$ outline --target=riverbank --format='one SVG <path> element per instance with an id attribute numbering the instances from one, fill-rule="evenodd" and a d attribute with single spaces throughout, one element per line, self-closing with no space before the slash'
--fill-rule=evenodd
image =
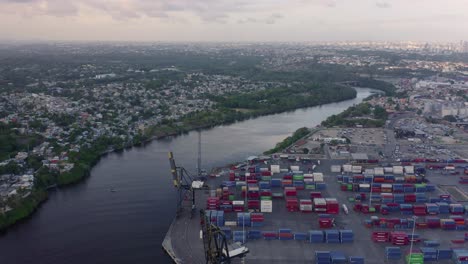
<path id="1" fill-rule="evenodd" d="M 229 111 L 228 114 L 212 113 L 207 116 L 205 113 L 187 117 L 180 122 L 169 122 L 157 127 L 150 128 L 133 142 L 132 146 L 139 146 L 155 140 L 164 138 L 170 136 L 175 136 L 183 134 L 193 130 L 210 128 L 221 125 L 231 124 L 236 122 L 278 113 L 273 110 L 267 113 L 248 114 L 235 111 L 233 112 Z M 57 175 L 43 174 L 40 179 L 43 184 L 38 187 L 35 191 L 47 193 L 45 187 L 55 184 L 59 187 L 69 186 L 79 182 L 90 175 L 91 170 L 99 161 L 103 156 L 111 152 L 120 151 L 127 146 L 115 148 L 109 148 L 113 143 L 113 139 L 105 139 L 99 140 L 92 148 L 83 149 L 78 153 L 70 152 L 70 161 L 76 164 L 74 168 L 70 172 Z M 21 207 L 8 212 L 4 215 L 0 217 L 0 230 L 6 231 L 11 226 L 34 213 L 41 203 L 45 201 L 47 198 L 34 199 L 30 202 L 26 202 L 25 208 L 32 208 L 24 211 Z M 347 98 L 339 102 L 349 100 Z M 193 122 L 193 120 L 198 120 L 198 122 Z M 289 109 L 285 112 L 295 109 Z M 333 103 L 334 101 L 327 103 Z"/>

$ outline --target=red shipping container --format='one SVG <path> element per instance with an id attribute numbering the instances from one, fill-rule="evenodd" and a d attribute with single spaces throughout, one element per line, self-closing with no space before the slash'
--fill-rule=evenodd
<path id="1" fill-rule="evenodd" d="M 272 175 L 270 171 L 263 171 L 262 173 L 261 171 L 261 176 L 271 176 Z"/>
<path id="2" fill-rule="evenodd" d="M 297 191 L 295 187 L 285 187 L 284 190 L 284 196 L 289 197 L 293 197 L 297 196 Z"/>
<path id="3" fill-rule="evenodd" d="M 322 196 L 321 192 L 310 192 L 310 197 L 311 199 L 316 198 L 321 198 Z"/>
<path id="4" fill-rule="evenodd" d="M 334 198 L 325 198 L 326 202 L 326 206 L 327 210 L 326 212 L 330 214 L 338 214 L 339 212 L 339 205 L 338 201 Z"/>
<path id="5" fill-rule="evenodd" d="M 333 222 L 332 219 L 326 219 L 322 218 L 320 219 L 319 220 L 319 227 L 322 228 L 330 228 L 333 226 Z"/>

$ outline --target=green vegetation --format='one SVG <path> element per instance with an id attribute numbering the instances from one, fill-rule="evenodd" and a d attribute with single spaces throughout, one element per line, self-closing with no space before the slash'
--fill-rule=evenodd
<path id="1" fill-rule="evenodd" d="M 286 148 L 288 147 L 300 139 L 304 137 L 310 133 L 309 129 L 305 127 L 301 128 L 300 128 L 294 132 L 292 136 L 288 137 L 281 142 L 277 144 L 276 145 L 275 147 L 269 150 L 264 152 L 265 155 L 272 154 L 281 151 Z"/>
<path id="2" fill-rule="evenodd" d="M 47 199 L 47 192 L 43 189 L 36 189 L 31 192 L 31 194 L 25 198 L 18 196 L 11 198 L 6 202 L 11 205 L 13 209 L 5 213 L 0 212 L 0 231 L 5 230 L 9 226 L 31 215 L 36 209 L 43 201 Z M 1 203 L 0 207 L 4 207 Z"/>
<path id="3" fill-rule="evenodd" d="M 455 116 L 451 115 L 447 115 L 443 117 L 443 119 L 449 122 L 456 122 L 457 120 Z"/>
<path id="4" fill-rule="evenodd" d="M 349 108 L 343 112 L 337 115 L 333 115 L 328 118 L 321 124 L 326 127 L 340 126 L 349 127 L 358 125 L 362 125 L 364 127 L 381 127 L 384 125 L 388 115 L 385 110 L 385 109 L 379 106 L 375 106 L 373 110 L 371 105 L 366 102 Z"/>
<path id="5" fill-rule="evenodd" d="M 238 94 L 225 97 L 212 97 L 211 99 L 215 101 L 219 104 L 219 108 L 237 109 L 237 108 L 253 110 L 251 113 L 252 116 L 276 113 L 300 108 L 313 106 L 355 98 L 357 93 L 354 89 L 347 87 L 335 85 L 324 85 L 312 84 L 308 85 L 302 84 L 296 84 L 291 87 L 283 88 L 273 88 L 261 91 L 258 91 L 246 94 Z"/>
<path id="6" fill-rule="evenodd" d="M 21 135 L 16 128 L 14 124 L 5 124 L 0 121 L 0 161 L 5 159 L 12 158 L 17 154 L 15 153 L 22 151 L 27 151 L 29 147 L 30 149 L 40 144 L 42 140 L 41 136 L 35 135 Z"/>

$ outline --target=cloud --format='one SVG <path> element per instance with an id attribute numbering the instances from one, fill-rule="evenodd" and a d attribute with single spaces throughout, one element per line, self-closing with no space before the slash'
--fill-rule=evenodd
<path id="1" fill-rule="evenodd" d="M 255 23 L 264 24 L 275 24 L 276 22 L 285 17 L 281 14 L 277 13 L 274 13 L 269 16 L 264 18 L 259 18 L 261 19 L 249 17 L 245 19 L 242 19 L 238 20 L 238 23 L 241 24 Z"/>
<path id="2" fill-rule="evenodd" d="M 386 2 L 376 2 L 376 6 L 379 8 L 391 8 L 391 4 Z"/>

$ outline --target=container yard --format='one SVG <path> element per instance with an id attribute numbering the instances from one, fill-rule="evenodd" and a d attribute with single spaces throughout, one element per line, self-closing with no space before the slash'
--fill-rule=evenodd
<path id="1" fill-rule="evenodd" d="M 207 220 L 220 227 L 229 242 L 242 244 L 249 249 L 243 261 L 253 263 L 448 263 L 468 263 L 468 199 L 466 195 L 468 189 L 467 176 L 463 176 L 467 163 L 463 160 L 438 161 L 432 160 L 403 160 L 391 164 L 374 162 L 349 163 L 344 160 L 311 160 L 291 159 L 287 157 L 255 159 L 240 165 L 224 168 L 220 176 L 207 180 L 212 190 L 197 193 L 197 208 L 206 210 Z M 177 263 L 204 263 L 203 243 L 200 237 L 200 216 L 188 220 L 187 216 L 176 218 L 166 238 L 164 247 Z M 236 258 L 231 263 L 240 263 L 242 259 Z M 446 169 L 450 164 L 454 168 Z"/>

